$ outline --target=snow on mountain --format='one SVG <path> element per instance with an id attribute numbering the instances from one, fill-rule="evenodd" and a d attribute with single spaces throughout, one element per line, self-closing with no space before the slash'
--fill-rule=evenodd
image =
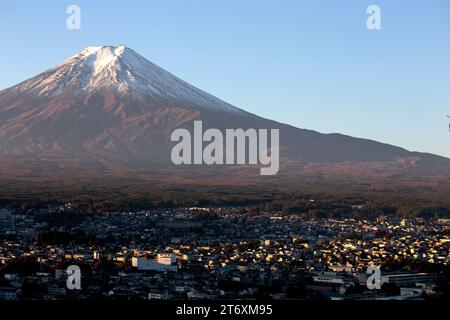
<path id="1" fill-rule="evenodd" d="M 55 97 L 61 94 L 65 89 L 72 88 L 79 90 L 81 94 L 89 94 L 106 89 L 111 89 L 119 96 L 131 95 L 137 97 L 147 96 L 155 100 L 164 99 L 196 108 L 210 108 L 233 112 L 242 113 L 243 111 L 199 89 L 180 79 L 149 61 L 131 49 L 121 45 L 116 47 L 112 46 L 93 46 L 85 49 L 62 63 L 30 80 L 24 82 L 13 88 L 14 91 L 18 91 L 22 94 L 32 92 L 34 96 L 44 96 Z"/>

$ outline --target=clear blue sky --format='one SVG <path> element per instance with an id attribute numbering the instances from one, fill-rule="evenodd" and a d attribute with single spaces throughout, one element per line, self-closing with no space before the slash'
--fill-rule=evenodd
<path id="1" fill-rule="evenodd" d="M 0 0 L 0 37 L 1 41 L 0 78 L 0 90 L 45 70 L 90 45 L 125 44 L 155 63 L 196 86 L 226 101 L 256 114 L 282 122 L 327 133 L 336 132 L 382 141 L 413 150 L 436 153 L 450 157 L 450 136 L 446 114 L 450 114 L 450 0 L 339 0 L 317 1 L 213 0 L 79 1 L 58 1 Z M 66 7 L 71 4 L 80 5 L 82 12 L 82 29 L 77 31 L 66 30 Z M 382 31 L 369 31 L 366 27 L 366 9 L 371 4 L 380 5 L 382 12 Z"/>

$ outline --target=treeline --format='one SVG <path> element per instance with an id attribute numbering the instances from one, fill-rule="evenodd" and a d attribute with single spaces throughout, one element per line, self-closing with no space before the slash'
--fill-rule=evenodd
<path id="1" fill-rule="evenodd" d="M 187 187 L 175 187 L 152 191 L 144 194 L 140 192 L 128 192 L 124 194 L 99 195 L 88 197 L 84 195 L 74 196 L 63 196 L 59 198 L 45 197 L 24 200 L 10 199 L 4 199 L 0 200 L 0 206 L 12 209 L 20 213 L 35 212 L 53 206 L 64 206 L 67 202 L 72 204 L 63 210 L 68 213 L 82 213 L 95 214 L 105 212 L 123 212 L 158 208 L 199 207 L 246 207 L 250 214 L 265 211 L 280 211 L 290 213 L 298 213 L 311 218 L 336 218 L 351 217 L 374 218 L 383 215 L 395 215 L 403 217 L 438 218 L 450 218 L 450 206 L 448 194 L 443 193 L 423 194 L 399 190 L 391 193 L 369 192 L 358 192 L 352 189 L 339 188 L 339 193 L 327 188 L 317 189 L 310 193 L 281 189 L 270 189 L 264 186 L 238 187 L 226 186 L 228 187 L 185 186 Z M 56 217 L 50 214 L 42 219 L 62 225 L 68 221 L 54 221 L 54 219 L 66 219 L 65 215 Z"/>

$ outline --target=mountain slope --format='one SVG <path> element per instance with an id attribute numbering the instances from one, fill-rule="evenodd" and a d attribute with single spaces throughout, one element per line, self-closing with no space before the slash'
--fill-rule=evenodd
<path id="1" fill-rule="evenodd" d="M 173 145 L 168 139 L 175 128 L 182 127 L 191 128 L 194 120 L 202 120 L 205 128 L 280 128 L 280 153 L 284 174 L 292 174 L 299 171 L 324 174 L 328 176 L 351 175 L 367 175 L 385 177 L 407 174 L 418 176 L 450 175 L 450 160 L 441 157 L 413 152 L 373 141 L 336 134 L 327 135 L 282 124 L 262 118 L 230 105 L 194 87 L 150 62 L 129 48 L 105 46 L 87 48 L 59 65 L 17 85 L 0 92 L 0 164 L 11 173 L 22 170 L 43 171 L 94 170 L 111 173 L 159 169 L 171 167 L 170 151 Z M 194 169 L 190 166 L 182 168 L 188 171 Z M 235 170 L 223 167 L 219 170 Z"/>

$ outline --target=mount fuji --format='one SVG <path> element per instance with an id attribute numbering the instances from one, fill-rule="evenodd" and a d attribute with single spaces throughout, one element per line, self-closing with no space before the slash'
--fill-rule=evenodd
<path id="1" fill-rule="evenodd" d="M 32 78 L 0 92 L 0 174 L 4 177 L 26 177 L 35 174 L 46 176 L 51 174 L 76 173 L 81 177 L 93 172 L 109 175 L 137 173 L 147 176 L 158 176 L 155 171 L 164 172 L 160 179 L 162 183 L 172 174 L 176 175 L 195 169 L 189 166 L 175 168 L 170 161 L 171 148 L 170 135 L 173 130 L 180 127 L 192 129 L 193 120 L 202 120 L 205 128 L 231 128 L 280 129 L 280 155 L 281 159 L 280 178 L 294 175 L 301 172 L 329 179 L 341 177 L 361 178 L 365 176 L 387 179 L 402 179 L 406 177 L 417 180 L 438 177 L 446 184 L 450 181 L 450 160 L 439 156 L 408 151 L 401 148 L 373 141 L 336 134 L 323 134 L 309 130 L 297 128 L 260 117 L 233 106 L 195 87 L 159 67 L 125 46 L 99 46 L 87 48 L 58 65 Z M 235 176 L 241 180 L 243 176 L 251 174 L 247 167 L 221 166 L 197 172 L 189 178 L 194 181 L 212 173 L 228 177 Z"/>

